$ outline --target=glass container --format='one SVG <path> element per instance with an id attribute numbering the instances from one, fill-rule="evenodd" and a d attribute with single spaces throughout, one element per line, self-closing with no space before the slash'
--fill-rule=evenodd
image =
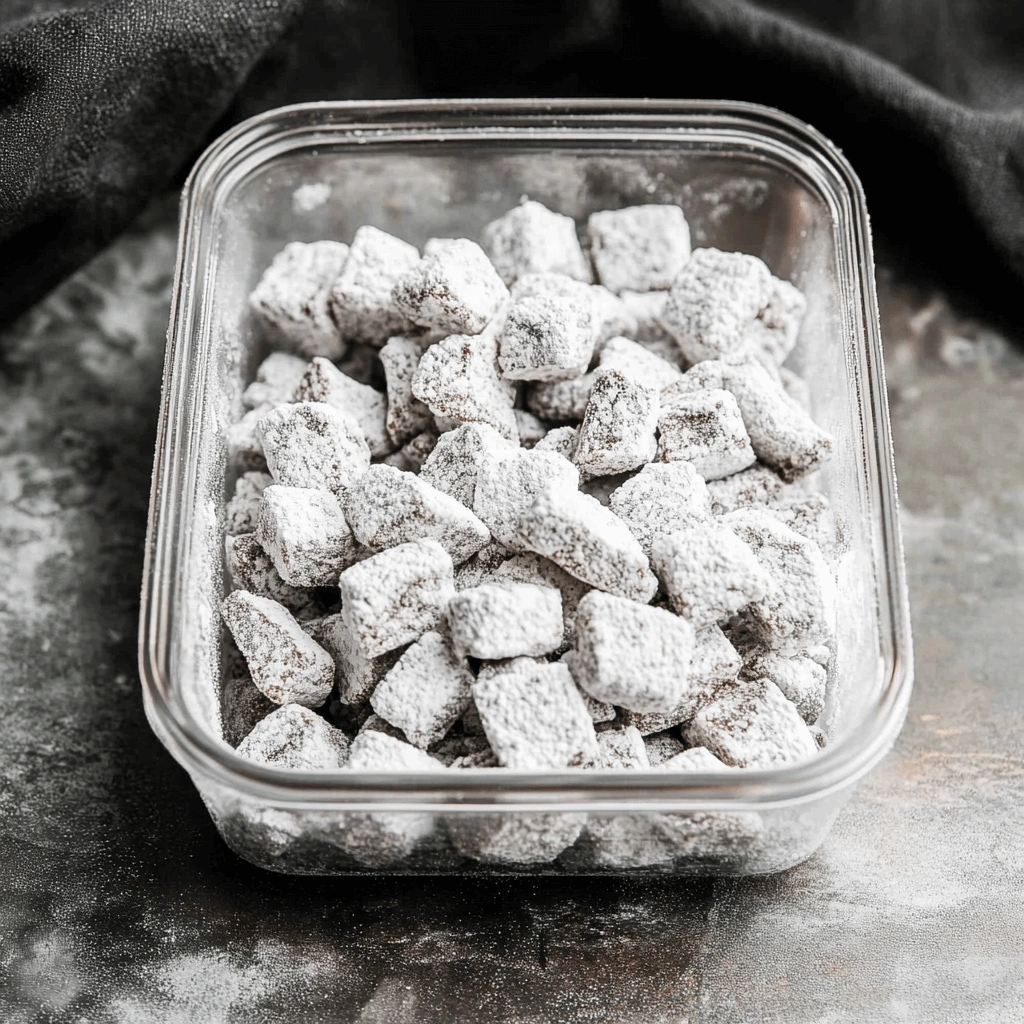
<path id="1" fill-rule="evenodd" d="M 750 104 L 700 101 L 494 101 L 316 102 L 269 111 L 228 131 L 200 157 L 184 188 L 150 512 L 140 628 L 140 667 L 147 715 L 155 733 L 194 781 L 225 841 L 243 858 L 271 870 L 295 873 L 519 873 L 748 874 L 782 871 L 815 851 L 857 782 L 890 748 L 902 724 L 912 683 L 912 652 L 868 218 L 861 186 L 842 154 L 814 129 L 781 112 Z M 478 238 L 482 227 L 526 196 L 582 221 L 594 210 L 651 202 L 683 205 L 695 244 L 754 253 L 806 292 L 810 307 L 789 365 L 810 384 L 814 416 L 837 440 L 836 454 L 819 479 L 841 522 L 845 549 L 832 565 L 839 585 L 838 632 L 821 726 L 829 741 L 817 758 L 776 770 L 703 773 L 457 770 L 424 774 L 290 771 L 243 760 L 220 736 L 223 635 L 217 607 L 225 592 L 223 533 L 225 503 L 232 487 L 224 431 L 242 412 L 241 393 L 267 349 L 248 315 L 246 297 L 273 255 L 290 240 L 349 239 L 366 222 L 421 246 L 430 236 Z"/>

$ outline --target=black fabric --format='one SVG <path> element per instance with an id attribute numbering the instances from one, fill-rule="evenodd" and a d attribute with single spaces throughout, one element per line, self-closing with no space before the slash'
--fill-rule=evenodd
<path id="1" fill-rule="evenodd" d="M 117 234 L 157 193 L 178 182 L 204 142 L 229 124 L 267 107 L 303 99 L 408 96 L 601 95 L 748 99 L 780 107 L 814 124 L 843 148 L 864 180 L 873 217 L 890 257 L 954 282 L 994 313 L 1014 315 L 1024 268 L 1024 6 L 1017 0 L 765 0 L 531 0 L 428 2 L 406 0 L 0 0 L 0 320 L 11 318 Z"/>

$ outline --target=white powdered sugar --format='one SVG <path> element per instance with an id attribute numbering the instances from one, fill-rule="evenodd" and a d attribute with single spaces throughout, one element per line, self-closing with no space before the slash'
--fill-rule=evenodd
<path id="1" fill-rule="evenodd" d="M 488 424 L 509 441 L 518 443 L 518 428 L 513 410 L 515 385 L 501 376 L 498 364 L 498 341 L 492 333 L 473 335 L 453 334 L 427 348 L 412 379 L 412 390 L 415 397 L 426 405 L 434 415 L 458 423 L 474 422 Z"/>
<path id="2" fill-rule="evenodd" d="M 448 618 L 454 644 L 457 649 L 477 658 L 491 660 L 523 656 L 536 656 L 546 654 L 556 649 L 563 640 L 563 624 L 561 594 L 556 589 L 531 583 L 507 581 L 484 584 L 460 591 L 449 603 Z"/>
<path id="3" fill-rule="evenodd" d="M 372 456 L 383 456 L 392 451 L 394 446 L 387 428 L 387 397 L 369 385 L 357 381 L 341 371 L 327 359 L 315 358 L 310 363 L 296 389 L 292 400 L 296 402 L 322 402 L 330 405 L 353 418 L 360 426 Z"/>
<path id="4" fill-rule="evenodd" d="M 577 238 L 575 224 L 572 218 L 553 212 L 537 201 L 526 201 L 487 225 L 482 231 L 482 244 L 491 262 L 505 283 L 511 286 L 517 278 L 534 273 L 559 273 L 584 282 L 590 282 L 590 270 Z"/>
<path id="5" fill-rule="evenodd" d="M 690 230 L 680 206 L 649 204 L 617 210 L 598 211 L 590 215 L 587 226 L 591 254 L 600 282 L 615 293 L 628 289 L 641 292 L 670 288 L 690 256 Z"/>
<path id="6" fill-rule="evenodd" d="M 274 259 L 249 297 L 249 306 L 255 317 L 262 322 L 279 346 L 306 358 L 319 355 L 338 360 L 346 351 L 345 338 L 329 313 L 330 289 L 348 258 L 350 246 L 334 241 L 319 241 L 310 243 L 290 242 Z"/>
<path id="7" fill-rule="evenodd" d="M 442 739 L 447 731 L 468 709 L 474 677 L 464 658 L 455 651 L 450 641 L 437 632 L 428 631 L 409 647 L 378 685 L 369 700 L 374 711 L 389 723 L 402 730 L 409 742 L 423 749 Z"/>
<path id="8" fill-rule="evenodd" d="M 598 751 L 593 722 L 566 666 L 560 663 L 539 664 L 528 658 L 517 658 L 504 669 L 485 679 L 479 679 L 473 687 L 473 698 L 489 742 L 502 766 L 516 769 L 547 768 L 554 769 L 586 765 L 597 757 Z"/>
<path id="9" fill-rule="evenodd" d="M 257 428 L 270 472 L 276 483 L 292 486 L 324 489 L 340 495 L 366 471 L 370 462 L 370 452 L 361 428 L 353 418 L 331 406 L 317 401 L 282 405 L 264 414 L 258 421 Z"/>
<path id="10" fill-rule="evenodd" d="M 221 613 L 239 649 L 245 658 L 254 683 L 271 700 L 278 704 L 295 703 L 313 708 L 323 705 L 334 683 L 334 664 L 329 654 L 313 641 L 284 607 L 272 600 L 239 590 L 233 592 L 222 602 Z"/>
<path id="11" fill-rule="evenodd" d="M 490 540 L 489 530 L 471 511 L 454 498 L 433 487 L 419 476 L 387 465 L 374 465 L 347 492 L 344 499 L 345 514 L 358 542 L 378 552 L 411 541 L 427 538 L 435 540 L 447 551 L 456 565 L 465 561 Z"/>
<path id="12" fill-rule="evenodd" d="M 576 647 L 570 665 L 577 682 L 589 694 L 599 700 L 637 712 L 666 712 L 677 706 L 687 688 L 689 667 L 694 648 L 694 629 L 689 623 L 668 611 L 593 590 L 581 600 L 576 613 Z"/>

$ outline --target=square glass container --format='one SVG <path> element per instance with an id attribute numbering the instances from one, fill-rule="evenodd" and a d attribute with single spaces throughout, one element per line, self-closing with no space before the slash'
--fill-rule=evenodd
<path id="1" fill-rule="evenodd" d="M 912 653 L 868 219 L 860 183 L 839 151 L 812 128 L 782 113 L 755 105 L 704 101 L 498 101 L 321 102 L 271 110 L 228 131 L 201 156 L 185 186 L 150 511 L 140 629 L 140 664 L 146 710 L 155 733 L 190 774 L 227 844 L 250 862 L 281 872 L 750 874 L 784 870 L 814 852 L 856 783 L 890 748 L 903 722 L 912 682 Z M 273 255 L 290 240 L 348 239 L 365 222 L 421 245 L 431 236 L 479 236 L 482 226 L 527 196 L 582 222 L 594 210 L 651 202 L 682 204 L 697 244 L 754 253 L 806 292 L 810 309 L 790 364 L 811 385 L 814 418 L 837 437 L 836 454 L 819 481 L 843 524 L 844 551 L 832 564 L 839 585 L 838 632 L 821 725 L 829 742 L 817 758 L 778 770 L 701 773 L 458 770 L 423 774 L 285 771 L 243 760 L 220 736 L 220 693 L 223 652 L 218 606 L 225 592 L 223 533 L 225 503 L 232 484 L 224 431 L 242 413 L 241 393 L 267 349 L 248 317 L 246 297 Z"/>

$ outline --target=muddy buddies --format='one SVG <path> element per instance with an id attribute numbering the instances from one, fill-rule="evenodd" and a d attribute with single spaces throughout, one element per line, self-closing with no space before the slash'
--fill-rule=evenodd
<path id="1" fill-rule="evenodd" d="M 421 249 L 368 225 L 347 241 L 292 242 L 270 263 L 250 297 L 250 312 L 270 351 L 244 393 L 245 413 L 228 429 L 229 493 L 225 530 L 228 594 L 221 608 L 235 668 L 222 718 L 239 754 L 262 764 L 295 770 L 423 773 L 592 771 L 698 775 L 784 768 L 816 755 L 828 737 L 818 725 L 834 675 L 836 562 L 842 539 L 816 473 L 832 456 L 834 440 L 813 418 L 814 397 L 784 361 L 794 347 L 806 308 L 803 294 L 752 255 L 698 247 L 681 207 L 655 204 L 593 213 L 584 224 L 527 200 L 468 239 L 430 239 Z M 759 818 L 751 814 L 535 815 L 449 816 L 445 833 L 457 854 L 484 862 L 542 864 L 563 856 L 601 866 L 644 867 L 682 856 L 726 856 L 758 842 Z M 373 867 L 407 855 L 437 826 L 430 816 L 366 813 L 337 842 L 354 860 Z"/>

